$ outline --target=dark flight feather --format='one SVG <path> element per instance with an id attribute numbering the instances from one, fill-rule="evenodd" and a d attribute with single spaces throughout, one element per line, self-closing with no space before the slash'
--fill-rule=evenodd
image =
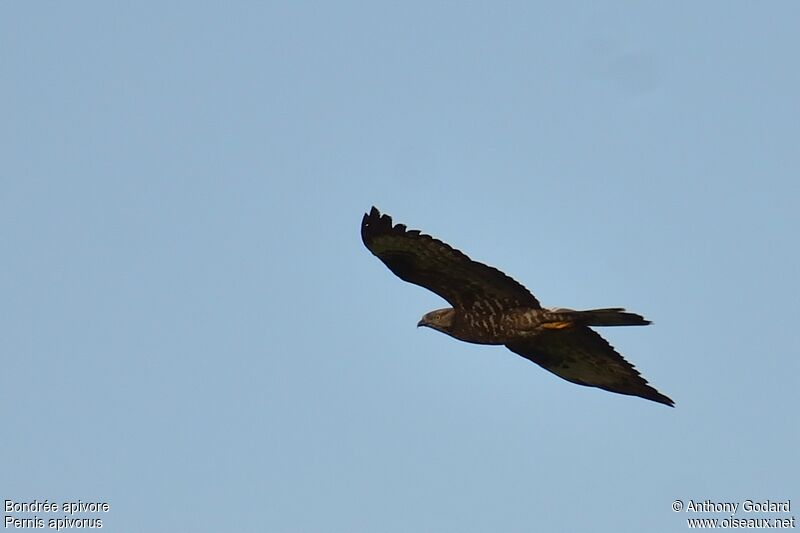
<path id="1" fill-rule="evenodd" d="M 632 365 L 628 362 L 599 334 L 587 327 L 581 326 L 575 328 L 545 331 L 535 337 L 521 340 L 506 344 L 507 348 L 562 378 L 577 384 L 604 389 L 611 392 L 641 397 L 673 407 L 675 403 L 668 397 L 660 393 L 649 384 Z"/>
<path id="2" fill-rule="evenodd" d="M 497 269 L 472 260 L 463 253 L 436 239 L 417 230 L 407 230 L 404 224 L 393 225 L 391 217 L 380 213 L 374 206 L 369 213 L 364 215 L 361 228 L 362 239 L 366 247 L 384 263 L 394 273 L 403 280 L 426 288 L 439 295 L 456 308 L 469 309 L 477 302 L 485 302 L 500 309 L 509 309 L 522 307 L 541 308 L 539 302 L 525 287 Z"/>

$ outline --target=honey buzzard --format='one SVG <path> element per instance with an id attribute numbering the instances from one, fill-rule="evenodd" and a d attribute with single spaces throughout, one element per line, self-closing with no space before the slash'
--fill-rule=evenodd
<path id="1" fill-rule="evenodd" d="M 495 268 L 472 260 L 464 254 L 441 241 L 400 224 L 393 225 L 391 217 L 373 207 L 362 219 L 361 232 L 364 245 L 396 275 L 405 281 L 427 288 L 445 299 L 452 307 L 432 311 L 424 315 L 417 325 L 429 327 L 466 342 L 493 345 L 501 345 L 568 381 L 581 385 L 600 388 L 611 392 L 640 397 L 674 407 L 674 402 L 651 386 L 614 348 L 589 326 L 611 326 L 646 325 L 651 323 L 638 314 L 625 312 L 621 307 L 580 311 L 561 308 L 543 308 L 535 297 L 522 285 Z"/>

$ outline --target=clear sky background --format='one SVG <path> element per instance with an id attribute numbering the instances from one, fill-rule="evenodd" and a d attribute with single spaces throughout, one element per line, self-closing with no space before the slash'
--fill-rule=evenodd
<path id="1" fill-rule="evenodd" d="M 673 513 L 672 501 L 799 500 L 798 374 L 800 99 L 800 3 L 711 2 L 285 2 L 4 2 L 0 8 L 0 289 L 2 378 L 1 499 L 108 501 L 103 529 L 118 531 L 386 532 L 685 531 L 687 517 L 728 515 Z M 422 313 L 445 305 L 435 294 L 400 281 L 361 245 L 360 217 L 372 204 L 413 228 L 422 229 L 519 279 L 546 305 L 580 308 L 624 306 L 655 321 L 650 327 L 606 329 L 602 332 L 676 408 L 570 384 L 500 347 L 469 345 L 415 325 Z"/>

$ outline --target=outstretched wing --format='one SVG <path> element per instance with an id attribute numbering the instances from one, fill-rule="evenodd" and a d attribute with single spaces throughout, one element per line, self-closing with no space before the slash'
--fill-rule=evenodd
<path id="1" fill-rule="evenodd" d="M 651 386 L 647 382 L 632 365 L 625 360 L 606 340 L 588 327 L 580 327 L 546 331 L 537 336 L 513 342 L 506 345 L 510 350 L 536 363 L 547 370 L 567 380 L 577 384 L 599 388 L 616 393 L 637 396 L 674 407 L 674 402 Z"/>
<path id="2" fill-rule="evenodd" d="M 417 230 L 407 230 L 404 224 L 393 225 L 391 217 L 381 213 L 373 206 L 371 211 L 363 217 L 361 228 L 362 239 L 366 247 L 385 264 L 392 272 L 405 281 L 427 288 L 445 299 L 455 308 L 468 309 L 475 307 L 485 312 L 522 307 L 540 308 L 539 302 L 525 287 L 497 269 L 472 260 L 461 252 L 438 240 Z M 489 308 L 483 309 L 486 304 Z"/>

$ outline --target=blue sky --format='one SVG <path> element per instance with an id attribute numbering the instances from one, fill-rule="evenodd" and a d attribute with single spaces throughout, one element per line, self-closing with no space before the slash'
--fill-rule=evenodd
<path id="1" fill-rule="evenodd" d="M 112 531 L 431 532 L 684 531 L 688 515 L 670 510 L 673 500 L 800 500 L 797 485 L 800 264 L 797 247 L 800 146 L 799 6 L 792 2 L 367 3 L 208 3 L 13 2 L 0 6 L 0 210 L 3 407 L 0 483 L 3 499 L 109 501 L 104 527 Z M 447 241 L 475 259 L 497 266 L 527 286 L 546 305 L 579 308 L 623 306 L 649 317 L 654 325 L 602 332 L 677 408 L 572 385 L 500 347 L 468 345 L 415 325 L 422 313 L 444 305 L 436 295 L 396 279 L 359 241 L 360 216 L 374 204 L 401 222 Z"/>

